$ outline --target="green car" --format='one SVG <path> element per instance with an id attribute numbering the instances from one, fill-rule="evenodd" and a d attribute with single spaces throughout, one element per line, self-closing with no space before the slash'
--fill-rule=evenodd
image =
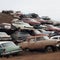
<path id="1" fill-rule="evenodd" d="M 17 54 L 23 51 L 22 50 L 20 47 L 20 46 L 15 45 L 12 41 L 0 41 L 0 55 L 8 55 L 13 54 Z"/>

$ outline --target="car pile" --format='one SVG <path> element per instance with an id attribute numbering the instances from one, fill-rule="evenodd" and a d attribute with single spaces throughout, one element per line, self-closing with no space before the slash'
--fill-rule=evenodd
<path id="1" fill-rule="evenodd" d="M 56 26 L 55 25 L 53 21 L 48 16 L 44 16 L 40 17 L 36 14 L 35 13 L 27 14 L 23 14 L 19 12 L 14 13 L 16 14 L 11 13 L 12 16 L 13 14 L 14 18 L 11 22 L 12 23 L 1 23 L 0 26 L 0 55 L 6 55 L 18 53 L 22 51 L 23 50 L 34 50 L 37 49 L 35 50 L 41 49 L 45 49 L 43 50 L 50 52 L 48 51 L 52 52 L 50 51 L 56 51 L 59 47 L 60 49 L 60 28 Z"/>

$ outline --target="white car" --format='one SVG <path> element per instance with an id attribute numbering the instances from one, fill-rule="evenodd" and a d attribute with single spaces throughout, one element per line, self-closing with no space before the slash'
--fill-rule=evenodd
<path id="1" fill-rule="evenodd" d="M 54 39 L 52 40 L 60 41 L 60 35 L 56 36 L 54 36 L 49 39 L 51 40 Z M 59 44 L 57 44 L 57 47 L 60 49 L 60 43 L 58 42 Z"/>
<path id="2" fill-rule="evenodd" d="M 5 40 L 9 41 L 8 40 L 10 41 L 12 39 L 11 36 L 4 32 L 0 32 L 0 41 L 7 41 Z"/>
<path id="3" fill-rule="evenodd" d="M 29 24 L 22 21 L 18 21 L 14 22 L 11 24 L 17 28 L 24 29 L 31 29 L 32 31 L 33 27 L 34 26 L 30 26 Z"/>
<path id="4" fill-rule="evenodd" d="M 60 40 L 60 35 L 56 36 L 54 36 L 49 39 L 55 39 Z"/>
<path id="5" fill-rule="evenodd" d="M 2 27 L 6 29 L 11 29 L 11 24 L 9 23 L 2 23 L 0 24 L 1 28 L 2 28 Z"/>

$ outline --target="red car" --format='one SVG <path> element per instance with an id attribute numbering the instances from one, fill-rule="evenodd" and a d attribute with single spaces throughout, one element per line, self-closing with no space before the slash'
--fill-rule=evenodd
<path id="1" fill-rule="evenodd" d="M 43 24 L 52 24 L 54 23 L 50 20 L 44 20 L 40 18 L 34 20 L 41 22 L 39 23 Z"/>
<path id="2" fill-rule="evenodd" d="M 23 18 L 22 20 L 25 22 L 30 24 L 31 25 L 40 25 L 40 22 L 31 18 Z"/>
<path id="3" fill-rule="evenodd" d="M 52 25 L 48 25 L 46 29 L 46 30 L 53 31 L 60 31 L 60 28 L 56 27 Z"/>

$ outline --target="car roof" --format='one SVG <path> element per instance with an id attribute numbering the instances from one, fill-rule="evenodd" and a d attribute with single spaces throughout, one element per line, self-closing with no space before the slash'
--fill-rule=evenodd
<path id="1" fill-rule="evenodd" d="M 42 35 L 34 36 L 26 37 L 29 39 L 40 37 L 48 36 L 45 34 L 40 34 Z"/>
<path id="2" fill-rule="evenodd" d="M 0 44 L 11 42 L 13 41 L 0 41 Z"/>

